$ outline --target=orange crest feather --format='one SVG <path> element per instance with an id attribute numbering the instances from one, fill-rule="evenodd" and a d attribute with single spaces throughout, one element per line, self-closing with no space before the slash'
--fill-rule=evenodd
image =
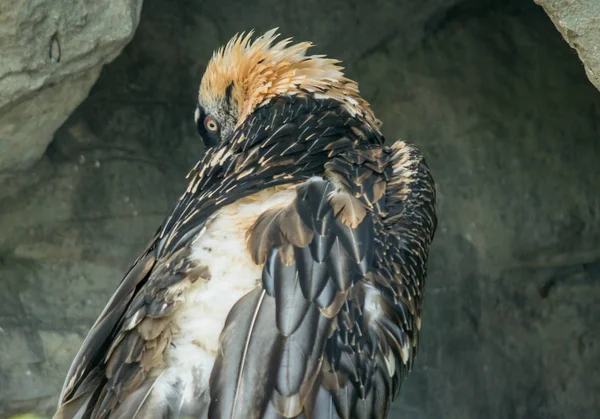
<path id="1" fill-rule="evenodd" d="M 359 113 L 376 126 L 380 125 L 373 115 L 368 103 L 360 97 L 357 83 L 345 77 L 339 60 L 329 59 L 322 55 L 307 55 L 307 50 L 314 45 L 308 42 L 293 44 L 291 38 L 274 43 L 279 34 L 273 29 L 251 42 L 253 31 L 234 36 L 226 45 L 215 52 L 208 64 L 200 86 L 199 96 L 207 100 L 214 100 L 224 96 L 228 87 L 233 83 L 232 97 L 239 111 L 238 124 L 242 122 L 254 109 L 275 96 L 306 91 L 313 93 L 317 98 L 333 98 L 345 103 L 351 112 Z"/>

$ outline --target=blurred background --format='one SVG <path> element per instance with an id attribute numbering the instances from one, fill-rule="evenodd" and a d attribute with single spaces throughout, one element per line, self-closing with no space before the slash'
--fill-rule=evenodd
<path id="1" fill-rule="evenodd" d="M 278 25 L 283 35 L 315 42 L 314 51 L 344 60 L 348 75 L 359 81 L 364 97 L 373 104 L 389 142 L 401 137 L 420 145 L 437 180 L 440 223 L 431 253 L 420 355 L 389 417 L 419 419 L 600 418 L 600 93 L 594 86 L 600 71 L 600 1 L 586 1 L 532 0 L 307 0 L 300 2 L 265 0 L 109 0 L 28 1 L 2 0 L 0 7 L 0 397 L 0 419 L 24 412 L 51 413 L 73 356 L 125 272 L 187 184 L 183 177 L 203 151 L 192 119 L 198 84 L 212 51 L 238 32 L 255 28 L 259 33 Z"/>

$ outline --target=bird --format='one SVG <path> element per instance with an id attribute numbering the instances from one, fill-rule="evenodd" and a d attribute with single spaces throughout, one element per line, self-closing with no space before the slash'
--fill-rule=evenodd
<path id="1" fill-rule="evenodd" d="M 194 119 L 204 150 L 187 176 L 187 187 L 128 271 L 87 335 L 67 374 L 54 419 L 89 418 L 385 418 L 414 364 L 419 345 L 428 256 L 437 226 L 435 181 L 419 146 L 401 139 L 386 145 L 381 122 L 359 91 L 358 83 L 346 76 L 340 60 L 307 53 L 313 43 L 281 39 L 277 27 L 255 37 L 255 31 L 238 33 L 211 55 L 201 80 Z"/>

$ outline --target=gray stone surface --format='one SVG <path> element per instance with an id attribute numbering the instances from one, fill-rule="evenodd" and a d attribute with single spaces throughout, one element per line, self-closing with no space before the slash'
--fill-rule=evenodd
<path id="1" fill-rule="evenodd" d="M 35 0 L 24 2 L 20 0 L 1 0 L 0 8 L 0 172 L 27 169 L 41 157 L 55 132 L 88 94 L 89 90 L 99 75 L 102 65 L 114 59 L 133 36 L 138 24 L 142 0 L 117 1 L 113 0 L 73 0 L 63 1 Z"/>
<path id="2" fill-rule="evenodd" d="M 535 0 L 536 3 L 542 6 L 569 45 L 576 50 L 581 60 L 585 66 L 586 73 L 591 82 L 600 90 L 600 1 L 596 0 Z"/>
<path id="3" fill-rule="evenodd" d="M 285 34 L 317 42 L 317 51 L 344 59 L 349 75 L 359 80 L 365 97 L 373 103 L 390 141 L 400 136 L 421 144 L 438 182 L 440 225 L 431 257 L 421 353 L 390 418 L 423 419 L 596 419 L 600 410 L 600 376 L 593 371 L 600 363 L 600 218 L 600 123 L 600 95 L 588 81 L 579 60 L 553 27 L 546 15 L 533 2 L 474 0 L 457 5 L 430 3 L 429 15 L 409 13 L 417 2 L 342 2 L 304 1 L 302 7 L 262 0 L 253 7 L 234 0 L 173 3 L 167 0 L 146 1 L 136 36 L 118 59 L 106 66 L 93 91 L 59 131 L 41 161 L 24 178 L 4 180 L 0 210 L 0 417 L 19 411 L 47 412 L 53 405 L 71 358 L 125 271 L 185 186 L 184 176 L 202 150 L 192 120 L 196 86 L 212 50 L 240 30 L 256 27 L 259 31 L 278 25 Z"/>

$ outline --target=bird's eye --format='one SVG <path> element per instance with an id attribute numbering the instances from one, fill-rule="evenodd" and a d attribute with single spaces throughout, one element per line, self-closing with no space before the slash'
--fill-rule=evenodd
<path id="1" fill-rule="evenodd" d="M 204 121 L 204 124 L 207 130 L 211 132 L 216 132 L 219 130 L 219 126 L 217 122 L 214 118 L 210 117 L 206 117 Z"/>

